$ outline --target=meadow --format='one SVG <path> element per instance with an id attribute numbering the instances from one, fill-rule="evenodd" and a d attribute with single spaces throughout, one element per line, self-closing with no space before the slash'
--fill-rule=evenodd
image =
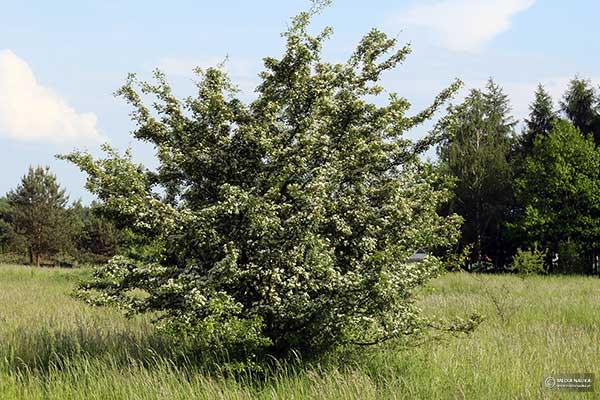
<path id="1" fill-rule="evenodd" d="M 346 399 L 476 399 L 595 398 L 593 393 L 556 393 L 542 387 L 544 378 L 553 373 L 594 373 L 600 378 L 600 283 L 597 278 L 576 276 L 536 276 L 523 279 L 512 275 L 484 275 L 449 273 L 437 279 L 421 293 L 419 303 L 426 315 L 465 317 L 472 312 L 480 313 L 485 319 L 474 333 L 467 336 L 431 335 L 414 348 L 408 348 L 398 341 L 357 352 L 340 354 L 307 364 L 282 363 L 262 377 L 244 374 L 234 377 L 205 370 L 199 361 L 173 350 L 171 343 L 155 331 L 147 318 L 126 319 L 116 310 L 91 307 L 68 296 L 76 282 L 89 274 L 89 270 L 42 269 L 0 265 L 0 399 Z"/>

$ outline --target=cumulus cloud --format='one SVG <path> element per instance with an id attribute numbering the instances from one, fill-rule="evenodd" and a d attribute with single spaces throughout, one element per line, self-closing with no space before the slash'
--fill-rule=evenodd
<path id="1" fill-rule="evenodd" d="M 454 51 L 477 52 L 484 44 L 509 28 L 511 24 L 511 18 L 518 13 L 526 10 L 534 4 L 536 0 L 442 0 L 437 2 L 427 1 L 421 1 L 404 11 L 394 22 L 410 26 L 418 26 L 427 29 L 442 46 Z"/>
<path id="2" fill-rule="evenodd" d="M 67 143 L 80 144 L 93 142 L 98 143 L 106 140 L 99 132 L 96 126 L 98 117 L 93 113 L 79 113 L 71 107 L 58 95 L 39 83 L 29 65 L 10 50 L 0 50 L 0 135 L 22 141 L 50 143 Z"/>

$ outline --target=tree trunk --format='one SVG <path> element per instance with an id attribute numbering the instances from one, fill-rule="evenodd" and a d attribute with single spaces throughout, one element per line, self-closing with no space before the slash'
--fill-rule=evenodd
<path id="1" fill-rule="evenodd" d="M 477 200 L 476 209 L 476 228 L 477 232 L 476 245 L 476 258 L 478 263 L 481 263 L 482 257 L 482 230 L 480 206 L 480 202 L 478 201 Z"/>
<path id="2" fill-rule="evenodd" d="M 33 254 L 33 250 L 30 246 L 29 248 L 29 264 L 32 265 L 33 265 L 34 258 Z"/>

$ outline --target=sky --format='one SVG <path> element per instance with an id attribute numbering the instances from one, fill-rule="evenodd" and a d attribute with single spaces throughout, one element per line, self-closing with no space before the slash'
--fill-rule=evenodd
<path id="1" fill-rule="evenodd" d="M 30 165 L 48 165 L 74 200 L 92 201 L 93 197 L 84 189 L 85 177 L 76 167 L 54 157 L 80 148 L 100 157 L 100 145 L 107 142 L 121 150 L 131 146 L 136 160 L 151 167 L 156 165 L 151 146 L 132 139 L 131 132 L 135 127 L 129 116 L 131 110 L 123 100 L 113 95 L 131 71 L 148 80 L 154 68 L 160 68 L 167 76 L 178 96 L 193 95 L 192 68 L 213 66 L 227 58 L 226 68 L 241 90 L 244 99 L 251 100 L 265 56 L 280 56 L 284 42 L 280 35 L 287 27 L 292 16 L 311 7 L 308 0 L 257 0 L 253 1 L 153 0 L 53 0 L 3 0 L 0 15 L 0 196 L 17 186 Z M 334 33 L 324 50 L 326 60 L 337 62 L 346 60 L 362 36 L 372 28 L 377 28 L 398 39 L 400 44 L 410 42 L 413 51 L 404 64 L 384 76 L 383 83 L 387 92 L 395 92 L 409 100 L 415 113 L 428 105 L 435 95 L 457 78 L 466 83 L 456 102 L 470 89 L 482 87 L 491 76 L 510 97 L 515 118 L 525 118 L 537 83 L 544 84 L 557 104 L 569 81 L 576 75 L 600 84 L 600 26 L 597 22 L 600 6 L 597 0 L 439 0 L 334 0 L 332 5 L 313 20 L 311 29 L 315 34 L 327 26 L 333 27 Z M 416 138 L 425 132 L 425 127 L 409 134 Z"/>

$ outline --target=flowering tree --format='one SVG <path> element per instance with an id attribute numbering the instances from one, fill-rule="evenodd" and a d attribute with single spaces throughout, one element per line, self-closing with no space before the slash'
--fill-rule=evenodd
<path id="1" fill-rule="evenodd" d="M 459 87 L 458 81 L 438 95 L 430 108 L 411 116 L 407 115 L 410 103 L 393 93 L 382 107 L 367 101 L 384 91 L 377 83 L 382 73 L 402 62 L 409 53 L 409 47 L 396 48 L 396 41 L 375 29 L 365 36 L 347 62 L 335 65 L 320 60 L 321 47 L 330 30 L 313 37 L 306 32 L 312 12 L 299 13 L 284 36 L 288 44 L 282 58 L 265 58 L 255 101 L 245 104 L 236 97 L 236 89 L 221 68 L 198 70 L 197 96 L 183 100 L 175 98 L 163 74 L 157 71 L 154 83 L 140 82 L 132 74 L 119 92 L 133 107 L 133 118 L 139 124 L 134 136 L 155 146 L 160 166 L 154 172 L 132 162 L 130 151 L 122 155 L 105 145 L 106 159 L 95 160 L 87 153 L 75 152 L 65 156 L 88 174 L 87 188 L 102 200 L 106 211 L 144 239 L 143 249 L 134 256 L 118 256 L 95 272 L 94 278 L 80 287 L 81 293 L 94 304 L 117 304 L 132 313 L 157 312 L 159 327 L 180 337 L 192 337 L 209 347 L 243 349 L 252 353 L 265 350 L 275 355 L 293 350 L 319 352 L 342 343 L 371 344 L 418 330 L 419 318 L 411 300 L 414 290 L 437 273 L 440 264 L 434 256 L 414 265 L 403 262 L 418 249 L 445 246 L 456 241 L 460 220 L 458 216 L 442 217 L 435 211 L 449 196 L 434 171 L 418 157 L 439 139 L 433 133 L 414 143 L 402 135 L 431 117 Z M 157 96 L 153 111 L 144 105 L 141 94 Z"/>

